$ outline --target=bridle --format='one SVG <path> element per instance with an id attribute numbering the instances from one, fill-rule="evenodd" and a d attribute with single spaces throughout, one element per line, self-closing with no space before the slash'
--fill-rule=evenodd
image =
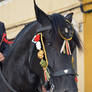
<path id="1" fill-rule="evenodd" d="M 7 81 L 1 71 L 1 67 L 0 69 L 0 76 L 7 87 L 13 92 L 17 92 Z M 0 44 L 0 47 L 2 43 L 4 38 L 5 38 L 6 34 L 3 34 Z"/>

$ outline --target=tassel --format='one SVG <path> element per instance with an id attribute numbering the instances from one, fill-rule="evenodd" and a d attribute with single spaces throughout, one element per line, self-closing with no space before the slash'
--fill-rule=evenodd
<path id="1" fill-rule="evenodd" d="M 62 46 L 62 47 L 60 51 L 61 54 L 64 50 L 65 46 L 65 39 Z"/>
<path id="2" fill-rule="evenodd" d="M 71 56 L 71 51 L 70 46 L 68 41 L 69 52 Z"/>
<path id="3" fill-rule="evenodd" d="M 66 39 L 66 43 L 67 55 L 69 55 L 69 51 L 68 42 Z"/>
<path id="4" fill-rule="evenodd" d="M 65 54 L 66 50 L 65 52 L 65 48 L 64 47 L 63 53 Z"/>
<path id="5" fill-rule="evenodd" d="M 42 69 L 44 70 L 44 73 L 45 81 L 49 81 L 50 77 L 49 73 L 46 69 Z"/>
<path id="6" fill-rule="evenodd" d="M 67 52 L 67 56 L 68 55 L 70 54 L 71 56 L 71 51 L 68 40 L 64 40 L 63 44 L 61 48 L 60 53 L 62 53 L 62 51 L 65 55 L 65 52 Z M 66 47 L 66 51 L 65 50 L 65 45 Z"/>
<path id="7" fill-rule="evenodd" d="M 47 80 L 49 81 L 50 77 L 50 76 L 47 70 L 46 71 Z"/>
<path id="8" fill-rule="evenodd" d="M 45 81 L 47 81 L 46 70 L 44 70 L 44 75 Z"/>
<path id="9" fill-rule="evenodd" d="M 78 82 L 77 76 L 75 76 L 75 81 Z"/>
<path id="10" fill-rule="evenodd" d="M 47 68 L 47 62 L 45 60 L 41 59 L 40 63 L 41 67 L 46 68 Z"/>

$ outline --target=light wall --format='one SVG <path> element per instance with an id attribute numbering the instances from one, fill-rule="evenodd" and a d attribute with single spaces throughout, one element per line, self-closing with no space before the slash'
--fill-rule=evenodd
<path id="1" fill-rule="evenodd" d="M 1 11 L 0 16 L 0 20 L 4 22 L 7 28 L 8 27 L 22 22 L 29 21 L 30 21 L 35 18 L 34 10 L 33 1 L 34 0 L 10 0 L 12 1 L 2 6 L 0 6 L 0 13 Z M 78 0 L 70 0 L 68 4 L 67 2 L 66 4 L 64 3 L 68 1 L 66 0 L 62 0 L 64 1 L 58 0 L 56 3 L 56 0 L 36 0 L 39 7 L 45 11 L 46 13 L 50 13 L 51 11 L 51 13 L 55 11 L 61 11 L 61 10 L 65 8 L 63 7 L 71 6 L 72 3 L 72 6 L 79 4 L 77 1 Z"/>
<path id="2" fill-rule="evenodd" d="M 19 24 L 28 22 L 34 20 L 35 20 L 34 5 L 33 7 L 34 3 L 33 5 L 33 0 L 10 0 L 10 2 L 4 5 L 0 6 L 0 13 L 1 11 L 0 16 L 0 21 L 3 21 L 5 24 L 6 28 L 10 28 L 10 27 L 19 25 Z M 62 0 L 64 1 L 60 0 L 56 1 L 57 0 L 36 0 L 38 6 L 47 13 L 50 13 L 48 14 L 55 12 L 59 12 L 59 11 L 67 9 L 72 7 L 76 5 L 79 5 L 79 2 L 76 0 L 69 0 L 69 3 L 65 3 L 68 1 L 66 0 Z M 20 30 L 19 30 L 15 28 L 14 27 L 14 31 L 16 30 L 16 34 L 15 33 L 15 32 L 10 34 L 8 34 L 8 38 L 11 39 L 14 35 L 14 38 L 19 31 L 20 31 L 22 27 L 20 27 Z M 8 31 L 10 31 L 10 30 L 8 30 L 7 29 L 7 34 L 8 33 L 11 33 L 9 32 Z M 13 30 L 12 28 L 11 31 L 12 32 L 13 32 Z"/>

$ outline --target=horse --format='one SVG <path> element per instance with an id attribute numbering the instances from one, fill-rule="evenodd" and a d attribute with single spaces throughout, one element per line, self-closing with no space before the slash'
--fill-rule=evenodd
<path id="1" fill-rule="evenodd" d="M 3 64 L 2 70 L 0 72 L 0 92 L 44 92 L 41 87 L 44 86 L 47 91 L 52 92 L 78 92 L 77 84 L 75 80 L 76 73 L 75 73 L 73 68 L 72 65 L 72 55 L 75 48 L 78 47 L 80 51 L 82 48 L 82 47 L 79 35 L 78 34 L 71 23 L 72 21 L 73 12 L 68 14 L 64 17 L 64 16 L 57 13 L 50 15 L 48 15 L 37 6 L 35 0 L 34 1 L 34 7 L 37 20 L 30 23 L 26 25 L 16 37 L 13 44 L 9 49 L 8 55 L 7 55 Z M 47 67 L 49 70 L 49 74 L 50 78 L 49 79 L 49 83 L 46 83 L 45 81 L 44 73 L 43 68 L 39 62 L 40 60 L 38 56 L 37 55 L 39 51 L 38 50 L 34 41 L 35 36 L 40 35 L 41 35 L 42 39 L 41 44 L 42 47 L 44 42 L 45 50 L 46 51 L 45 53 L 47 57 L 48 62 L 48 66 Z M 43 44 L 42 42 L 43 40 Z M 52 85 L 53 83 L 53 87 Z"/>

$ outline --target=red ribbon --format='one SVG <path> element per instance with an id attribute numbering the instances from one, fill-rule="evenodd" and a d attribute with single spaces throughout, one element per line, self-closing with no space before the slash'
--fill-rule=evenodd
<path id="1" fill-rule="evenodd" d="M 66 45 L 67 51 L 67 55 L 69 55 L 69 50 L 68 41 L 66 41 Z"/>
<path id="2" fill-rule="evenodd" d="M 38 42 L 40 39 L 40 35 L 38 33 L 34 39 L 35 42 Z"/>
<path id="3" fill-rule="evenodd" d="M 5 37 L 7 36 L 5 35 L 7 34 L 3 33 L 2 40 L 3 41 L 8 44 L 12 44 L 14 42 L 12 41 L 8 41 Z"/>
<path id="4" fill-rule="evenodd" d="M 78 82 L 77 76 L 75 76 L 75 81 Z"/>
<path id="5" fill-rule="evenodd" d="M 45 81 L 47 81 L 46 70 L 44 70 L 44 73 Z"/>

